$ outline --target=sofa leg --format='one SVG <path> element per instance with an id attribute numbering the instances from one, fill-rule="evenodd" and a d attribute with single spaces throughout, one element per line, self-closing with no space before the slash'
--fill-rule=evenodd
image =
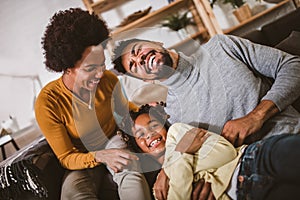
<path id="1" fill-rule="evenodd" d="M 6 154 L 4 146 L 5 145 L 1 146 L 2 157 L 4 161 L 6 158 Z"/>

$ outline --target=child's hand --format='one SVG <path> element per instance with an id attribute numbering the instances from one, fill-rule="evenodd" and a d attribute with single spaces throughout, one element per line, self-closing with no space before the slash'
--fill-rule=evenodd
<path id="1" fill-rule="evenodd" d="M 190 130 L 186 132 L 186 133 L 179 142 L 176 146 L 175 150 L 180 152 L 183 153 L 193 154 L 199 150 L 202 145 L 209 136 L 209 134 L 206 134 L 207 132 L 208 131 L 200 128 L 194 128 Z"/>

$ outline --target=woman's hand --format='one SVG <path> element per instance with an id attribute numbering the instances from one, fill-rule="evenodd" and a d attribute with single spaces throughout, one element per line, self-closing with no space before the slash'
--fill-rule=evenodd
<path id="1" fill-rule="evenodd" d="M 176 146 L 175 150 L 180 152 L 182 153 L 186 153 L 193 154 L 198 151 L 209 135 L 207 134 L 207 130 L 206 130 L 199 128 L 194 128 L 190 130 L 186 132 L 186 133 L 178 143 Z"/>
<path id="2" fill-rule="evenodd" d="M 104 163 L 105 164 L 112 169 L 115 173 L 120 172 L 125 168 L 129 168 L 128 167 L 131 163 L 134 160 L 138 160 L 138 157 L 130 152 L 130 151 L 122 149 L 103 149 L 105 150 L 96 151 L 95 156 L 95 157 L 96 162 Z"/>
<path id="3" fill-rule="evenodd" d="M 169 180 L 165 173 L 163 169 L 162 168 L 157 177 L 156 183 L 155 181 L 153 188 L 154 195 L 157 200 L 167 200 L 167 196 L 169 188 Z"/>
<path id="4" fill-rule="evenodd" d="M 193 188 L 192 196 L 192 200 L 215 200 L 215 198 L 211 190 L 211 184 L 207 182 L 204 181 L 204 179 L 200 179 L 198 182 L 194 183 Z"/>

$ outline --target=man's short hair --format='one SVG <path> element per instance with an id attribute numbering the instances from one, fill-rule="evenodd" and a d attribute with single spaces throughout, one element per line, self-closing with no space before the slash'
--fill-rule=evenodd
<path id="1" fill-rule="evenodd" d="M 114 65 L 114 69 L 124 74 L 126 73 L 126 71 L 122 63 L 122 55 L 125 48 L 130 44 L 136 42 L 150 42 L 152 41 L 142 39 L 138 39 L 134 38 L 135 39 L 130 39 L 121 41 L 117 44 L 113 51 L 114 56 L 113 57 L 112 62 Z"/>

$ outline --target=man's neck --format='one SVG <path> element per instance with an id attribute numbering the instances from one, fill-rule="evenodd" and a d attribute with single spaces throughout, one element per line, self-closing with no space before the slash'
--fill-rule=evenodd
<path id="1" fill-rule="evenodd" d="M 173 64 L 172 68 L 175 69 L 177 68 L 179 59 L 179 54 L 176 52 L 172 50 L 169 50 L 169 53 L 172 59 L 173 63 Z"/>

